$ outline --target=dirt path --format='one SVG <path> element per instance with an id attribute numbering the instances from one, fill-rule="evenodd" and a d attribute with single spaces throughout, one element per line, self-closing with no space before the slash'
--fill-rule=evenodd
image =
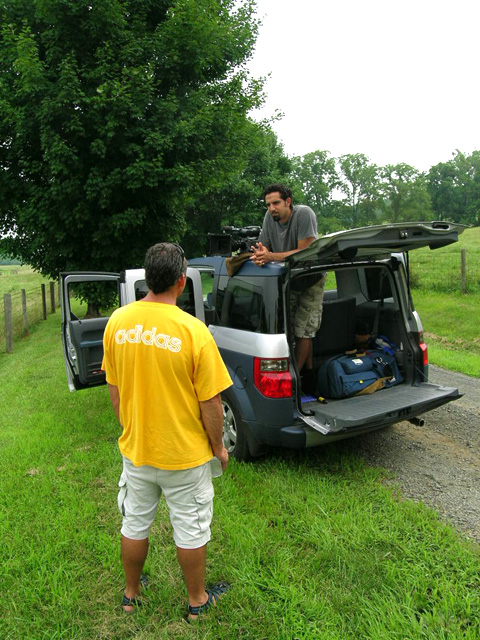
<path id="1" fill-rule="evenodd" d="M 457 387 L 465 395 L 460 399 L 425 415 L 425 425 L 422 427 L 403 422 L 381 431 L 353 439 L 347 445 L 364 457 L 369 463 L 384 467 L 395 474 L 396 484 L 400 484 L 404 497 L 423 502 L 432 507 L 459 530 L 480 544 L 480 379 L 470 377 L 430 366 L 430 379 L 433 383 Z"/>

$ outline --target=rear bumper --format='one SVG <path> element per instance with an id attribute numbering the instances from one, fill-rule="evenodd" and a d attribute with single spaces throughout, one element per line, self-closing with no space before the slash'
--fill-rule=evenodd
<path id="1" fill-rule="evenodd" d="M 337 433 L 323 434 L 308 426 L 286 427 L 281 430 L 281 446 L 294 449 L 303 449 L 325 445 L 333 442 L 368 433 L 390 426 L 391 422 L 386 424 L 369 426 L 363 428 L 347 430 Z"/>
<path id="2" fill-rule="evenodd" d="M 296 424 L 291 426 L 277 427 L 268 427 L 254 423 L 247 423 L 248 428 L 250 433 L 254 438 L 256 446 L 262 445 L 295 449 L 299 450 L 318 446 L 351 436 L 353 432 L 346 432 L 338 434 L 323 434 L 300 421 Z M 369 427 L 364 429 L 358 430 L 358 432 L 369 431 L 376 429 Z"/>

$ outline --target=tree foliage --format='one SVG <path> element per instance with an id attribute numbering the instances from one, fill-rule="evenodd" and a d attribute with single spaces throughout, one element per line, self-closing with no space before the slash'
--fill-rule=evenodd
<path id="1" fill-rule="evenodd" d="M 331 206 L 334 190 L 340 186 L 340 182 L 336 167 L 336 163 L 334 158 L 330 156 L 328 151 L 317 150 L 302 157 L 297 157 L 293 159 L 293 177 L 292 182 L 302 194 L 302 202 L 308 205 L 321 216 L 328 214 Z"/>
<path id="2" fill-rule="evenodd" d="M 427 220 L 431 218 L 430 201 L 425 176 L 409 165 L 401 163 L 396 165 L 388 165 L 381 168 L 380 173 L 382 181 L 379 189 L 384 199 L 384 216 L 392 223 L 415 220 Z"/>
<path id="3" fill-rule="evenodd" d="M 186 213 L 205 195 L 221 190 L 241 173 L 253 148 L 243 141 L 250 136 L 253 125 L 247 114 L 262 102 L 262 83 L 249 78 L 244 65 L 252 53 L 258 29 L 253 0 L 75 0 L 12 0 L 0 4 L 1 39 L 0 44 L 0 230 L 3 250 L 52 278 L 62 270 L 88 269 L 115 270 L 140 263 L 151 242 L 180 239 L 187 227 Z"/>
<path id="4" fill-rule="evenodd" d="M 346 196 L 344 204 L 348 205 L 344 209 L 349 212 L 348 217 L 345 221 L 347 228 L 354 228 L 370 224 L 375 220 L 375 216 L 378 209 L 378 167 L 370 162 L 365 154 L 348 154 L 339 157 L 340 175 L 340 189 Z"/>
<path id="5" fill-rule="evenodd" d="M 197 255 L 206 252 L 208 244 L 208 234 L 220 234 L 223 226 L 243 227 L 250 225 L 261 225 L 265 209 L 262 193 L 267 184 L 280 181 L 288 182 L 290 178 L 291 161 L 287 158 L 273 131 L 266 123 L 260 126 L 251 122 L 245 130 L 245 135 L 242 141 L 242 154 L 243 160 L 237 172 L 222 188 L 205 193 L 190 209 L 188 216 L 188 230 L 181 242 L 188 255 Z"/>
<path id="6" fill-rule="evenodd" d="M 474 151 L 470 156 L 457 150 L 453 157 L 450 161 L 433 166 L 428 173 L 428 187 L 435 217 L 439 220 L 450 220 L 478 226 L 480 222 L 480 151 Z"/>
<path id="7" fill-rule="evenodd" d="M 318 215 L 319 231 L 323 233 L 379 223 L 417 221 L 436 219 L 474 225 L 480 225 L 480 151 L 475 151 L 469 155 L 457 151 L 449 162 L 437 164 L 426 174 L 405 163 L 377 167 L 363 154 L 349 154 L 336 158 L 330 157 L 329 152 L 318 150 L 301 157 L 293 157 L 292 162 L 292 171 L 287 181 L 293 188 L 295 200 L 310 205 Z"/>

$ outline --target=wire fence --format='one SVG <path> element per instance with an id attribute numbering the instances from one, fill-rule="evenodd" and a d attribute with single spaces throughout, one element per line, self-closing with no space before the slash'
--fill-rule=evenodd
<path id="1" fill-rule="evenodd" d="M 410 281 L 413 288 L 441 293 L 450 293 L 459 292 L 467 294 L 480 294 L 480 247 L 470 247 L 466 249 L 452 249 L 448 247 L 440 250 L 423 249 L 410 252 Z"/>
<path id="2" fill-rule="evenodd" d="M 51 281 L 48 287 L 44 284 L 28 289 L 17 290 L 3 294 L 3 303 L 0 308 L 0 344 L 5 346 L 6 353 L 12 353 L 14 344 L 16 340 L 27 335 L 33 326 L 42 320 L 46 320 L 48 313 L 54 313 L 59 304 L 58 285 Z"/>

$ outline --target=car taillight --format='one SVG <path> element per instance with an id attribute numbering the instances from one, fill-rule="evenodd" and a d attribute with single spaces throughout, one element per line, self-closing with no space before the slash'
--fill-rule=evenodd
<path id="1" fill-rule="evenodd" d="M 289 369 L 289 362 L 288 358 L 276 359 L 267 359 L 254 357 L 254 383 L 256 388 L 265 396 L 271 398 L 285 398 L 292 397 L 292 381 Z"/>
<path id="2" fill-rule="evenodd" d="M 425 342 L 424 341 L 423 332 L 419 333 L 419 346 L 422 353 L 422 362 L 423 366 L 427 366 L 428 364 L 428 348 Z"/>

